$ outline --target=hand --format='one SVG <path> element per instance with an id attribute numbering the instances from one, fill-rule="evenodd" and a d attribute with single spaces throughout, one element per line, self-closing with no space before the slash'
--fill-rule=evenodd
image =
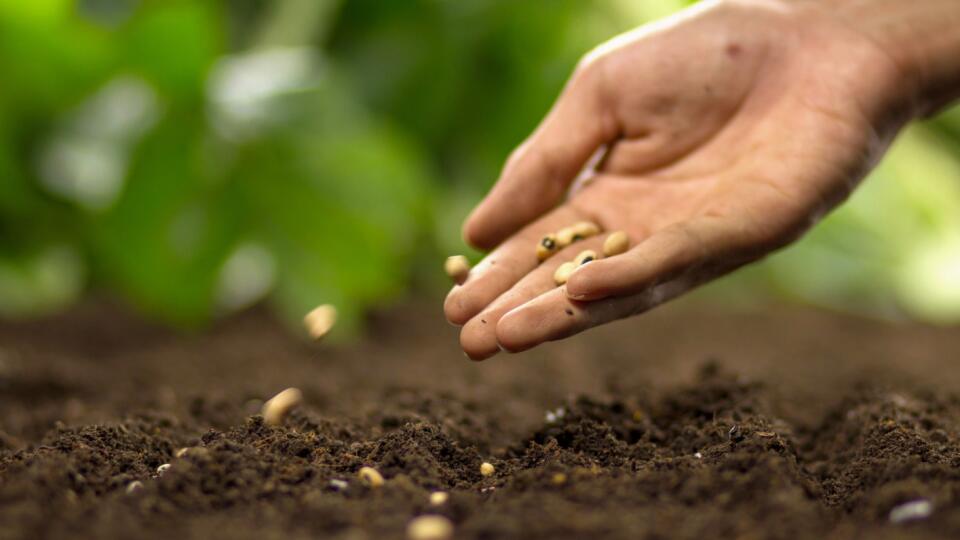
<path id="1" fill-rule="evenodd" d="M 466 282 L 451 291 L 444 305 L 448 321 L 462 326 L 461 345 L 470 358 L 483 359 L 503 350 L 520 351 L 617 319 L 638 314 L 789 243 L 849 194 L 910 116 L 915 89 L 891 57 L 875 43 L 814 3 L 761 0 L 709 2 L 606 43 L 582 60 L 556 104 L 532 136 L 511 155 L 496 185 L 468 219 L 463 233 L 468 242 L 482 249 L 496 248 L 472 270 Z M 583 220 L 593 220 L 607 231 L 626 230 L 634 247 L 626 253 L 580 266 L 563 288 L 554 286 L 554 269 L 584 249 L 599 249 L 605 234 L 571 245 L 539 265 L 535 252 L 536 243 L 545 234 Z M 575 177 L 598 151 L 606 153 L 581 187 L 570 190 Z"/>

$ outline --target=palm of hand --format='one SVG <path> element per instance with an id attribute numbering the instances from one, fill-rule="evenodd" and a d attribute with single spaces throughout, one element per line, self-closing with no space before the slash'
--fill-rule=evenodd
<path id="1" fill-rule="evenodd" d="M 461 344 L 471 358 L 486 358 L 502 348 L 521 350 L 648 309 L 790 242 L 849 193 L 902 121 L 896 114 L 885 114 L 896 101 L 896 70 L 879 49 L 824 15 L 733 5 L 717 5 L 683 16 L 658 27 L 618 38 L 588 57 L 540 128 L 510 159 L 497 186 L 472 215 L 464 230 L 469 241 L 484 248 L 501 244 L 475 268 L 466 284 L 451 291 L 445 306 L 448 319 L 462 325 Z M 602 237 L 579 242 L 538 266 L 532 249 L 539 237 L 582 219 L 597 221 L 606 231 L 625 230 L 635 246 L 629 253 L 581 266 L 563 289 L 554 287 L 553 269 L 583 249 L 599 247 Z M 555 206 L 584 162 L 604 144 L 607 151 L 592 176 L 562 204 Z"/>

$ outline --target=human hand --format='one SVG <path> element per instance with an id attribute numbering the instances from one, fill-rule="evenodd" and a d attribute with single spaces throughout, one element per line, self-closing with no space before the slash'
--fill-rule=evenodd
<path id="1" fill-rule="evenodd" d="M 444 306 L 448 321 L 462 326 L 460 344 L 471 358 L 484 359 L 503 349 L 517 352 L 617 319 L 638 314 L 789 243 L 846 196 L 871 167 L 903 124 L 911 118 L 916 89 L 902 70 L 880 46 L 826 10 L 804 1 L 722 1 L 707 3 L 608 42 L 586 57 L 539 128 L 511 155 L 497 184 L 467 220 L 463 233 L 470 244 L 493 251 L 472 270 L 466 282 L 450 291 Z M 627 253 L 581 265 L 563 288 L 554 286 L 554 268 L 584 249 L 598 249 L 605 235 L 578 242 L 539 265 L 534 249 L 540 237 L 582 220 L 595 221 L 606 231 L 625 230 L 634 246 Z M 569 190 L 575 178 L 598 149 L 605 149 L 604 158 L 581 187 Z"/>

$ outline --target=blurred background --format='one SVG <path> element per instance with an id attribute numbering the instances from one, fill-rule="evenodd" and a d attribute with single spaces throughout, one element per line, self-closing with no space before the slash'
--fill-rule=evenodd
<path id="1" fill-rule="evenodd" d="M 615 34 L 685 7 L 684 0 L 423 0 L 399 2 L 376 0 L 0 0 L 0 317 L 38 316 L 67 308 L 91 293 L 119 297 L 146 315 L 182 328 L 199 328 L 219 317 L 265 300 L 291 322 L 319 303 L 335 303 L 341 310 L 340 338 L 357 334 L 366 312 L 417 296 L 440 297 L 449 285 L 440 268 L 446 254 L 470 253 L 459 239 L 460 222 L 493 182 L 507 154 L 538 124 L 581 54 Z M 946 325 L 960 321 L 960 109 L 907 130 L 875 174 L 850 200 L 797 245 L 697 293 L 705 301 L 741 302 L 796 301 L 887 318 L 908 318 Z"/>

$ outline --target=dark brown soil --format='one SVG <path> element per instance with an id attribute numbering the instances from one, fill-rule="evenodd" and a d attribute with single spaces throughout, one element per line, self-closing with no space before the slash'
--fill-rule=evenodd
<path id="1" fill-rule="evenodd" d="M 368 342 L 352 347 L 309 346 L 257 311 L 229 321 L 206 337 L 177 337 L 137 321 L 106 305 L 91 305 L 54 320 L 0 325 L 0 540 L 47 538 L 401 538 L 411 517 L 436 512 L 453 520 L 457 538 L 952 538 L 960 536 L 960 376 L 960 332 L 872 322 L 814 311 L 775 309 L 737 313 L 709 311 L 688 302 L 527 354 L 471 364 L 456 349 L 456 330 L 441 323 L 435 308 L 411 307 L 377 318 Z M 265 427 L 258 413 L 262 401 L 288 385 L 302 388 L 307 402 L 280 428 Z M 932 502 L 932 515 L 907 523 L 890 523 L 890 509 L 917 498 Z M 364 464 L 377 468 L 388 481 L 379 490 L 362 485 L 355 473 Z M 449 503 L 432 508 L 427 497 L 434 490 L 450 491 Z M 497 466 L 492 478 L 479 475 L 483 460 Z M 128 495 L 133 480 L 144 486 Z M 173 465 L 159 476 L 157 466 Z M 330 480 L 347 481 L 339 490 Z"/>

